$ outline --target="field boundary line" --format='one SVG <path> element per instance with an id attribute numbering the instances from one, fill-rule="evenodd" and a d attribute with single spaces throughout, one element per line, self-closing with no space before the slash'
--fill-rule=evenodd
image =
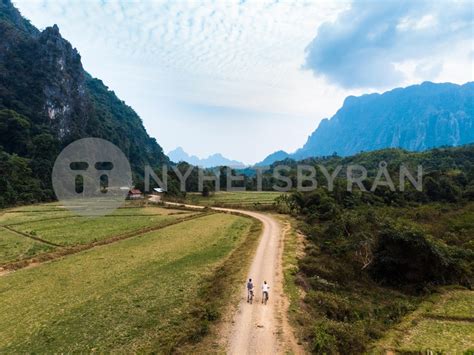
<path id="1" fill-rule="evenodd" d="M 41 222 L 46 221 L 63 219 L 76 218 L 80 218 L 80 216 L 63 216 L 59 217 L 50 217 L 36 220 L 19 222 L 15 223 L 10 223 L 2 225 L 5 227 L 10 227 L 14 226 L 27 224 L 32 223 Z"/>
<path id="2" fill-rule="evenodd" d="M 147 233 L 162 229 L 175 225 L 214 214 L 216 212 L 205 212 L 179 219 L 170 221 L 167 223 L 148 227 L 113 236 L 106 239 L 86 244 L 82 244 L 71 246 L 62 246 L 58 245 L 59 249 L 48 253 L 44 253 L 37 256 L 0 265 L 0 277 L 6 275 L 9 271 L 13 271 L 25 268 L 32 265 L 38 266 L 43 263 L 71 255 L 97 247 L 111 244 L 134 237 L 137 237 Z"/>
<path id="3" fill-rule="evenodd" d="M 434 314 L 433 314 L 424 314 L 420 317 L 427 319 L 428 319 L 440 321 L 461 322 L 474 322 L 474 317 L 451 316 L 438 315 Z"/>
<path id="4" fill-rule="evenodd" d="M 3 225 L 1 227 L 15 234 L 19 235 L 23 237 L 29 238 L 34 240 L 51 246 L 58 247 L 63 247 L 63 246 L 43 239 L 30 234 L 19 231 L 12 228 L 8 225 Z"/>
<path id="5" fill-rule="evenodd" d="M 56 212 L 60 212 L 67 211 L 66 209 L 62 208 L 57 208 L 55 209 L 51 209 L 33 210 L 7 210 L 2 213 L 4 214 L 23 213 L 39 213 Z"/>
<path id="6" fill-rule="evenodd" d="M 68 216 L 54 217 L 50 217 L 31 221 L 26 221 L 14 223 L 9 223 L 1 226 L 8 227 L 34 223 L 48 221 L 52 220 L 69 219 L 78 218 L 82 218 L 82 216 L 72 215 Z M 182 213 L 172 213 L 167 215 L 161 214 L 148 214 L 142 213 L 144 214 L 130 214 L 112 215 L 108 215 L 102 216 L 102 218 L 121 217 L 140 217 L 157 216 L 161 216 L 178 215 Z"/>

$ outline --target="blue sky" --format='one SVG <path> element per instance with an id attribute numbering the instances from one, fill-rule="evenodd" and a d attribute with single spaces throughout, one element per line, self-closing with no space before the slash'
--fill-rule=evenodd
<path id="1" fill-rule="evenodd" d="M 15 0 L 15 6 L 40 29 L 57 23 L 62 34 L 80 51 L 85 69 L 93 75 L 101 79 L 141 116 L 148 131 L 168 151 L 180 145 L 189 153 L 203 157 L 218 152 L 232 159 L 254 164 L 268 154 L 280 149 L 293 151 L 300 147 L 322 119 L 334 115 L 346 96 L 391 89 L 425 81 L 462 83 L 474 80 L 473 1 L 305 1 L 301 0 L 273 1 L 137 1 Z"/>

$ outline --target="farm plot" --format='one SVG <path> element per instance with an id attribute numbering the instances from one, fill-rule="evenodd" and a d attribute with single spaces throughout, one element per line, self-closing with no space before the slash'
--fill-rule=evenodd
<path id="1" fill-rule="evenodd" d="M 231 207 L 238 208 L 236 207 L 249 208 L 263 206 L 269 206 L 273 204 L 276 198 L 283 194 L 280 192 L 270 192 L 272 191 L 258 192 L 247 191 L 245 192 L 219 192 L 212 194 L 208 197 L 204 197 L 200 194 L 196 193 L 189 193 L 186 197 L 186 203 L 208 206 L 225 207 Z"/>
<path id="2" fill-rule="evenodd" d="M 11 231 L 4 228 L 0 227 L 0 265 L 4 264 L 13 260 L 28 258 L 38 254 L 50 251 L 55 248 L 51 246 L 34 240 L 30 238 L 26 238 Z"/>
<path id="3" fill-rule="evenodd" d="M 50 204 L 27 207 L 4 211 L 0 218 L 0 244 L 3 248 L 0 252 L 0 265 L 30 257 L 62 247 L 70 247 L 78 245 L 85 245 L 152 228 L 154 229 L 166 226 L 172 223 L 195 216 L 195 212 L 153 207 L 127 207 L 118 209 L 112 215 L 95 218 L 80 217 L 73 214 L 69 211 Z"/>
<path id="4" fill-rule="evenodd" d="M 177 224 L 139 236 L 85 251 L 33 268 L 25 269 L 0 277 L 0 353 L 117 351 L 122 352 L 167 352 L 190 337 L 199 337 L 213 313 L 200 303 L 201 287 L 216 268 L 225 261 L 233 249 L 245 241 L 256 222 L 248 218 L 227 214 L 213 214 Z"/>
<path id="5" fill-rule="evenodd" d="M 471 353 L 474 349 L 474 292 L 466 289 L 452 290 L 448 288 L 441 290 L 441 294 L 432 297 L 421 304 L 417 311 L 407 317 L 395 328 L 388 332 L 375 348 L 377 353 L 383 349 L 392 349 L 402 353 L 423 353 L 427 352 L 442 353 Z"/>
<path id="6" fill-rule="evenodd" d="M 166 215 L 156 214 L 145 215 L 125 216 L 121 216 L 113 215 L 92 219 L 85 217 L 73 217 L 64 219 L 46 220 L 14 225 L 15 230 L 38 237 L 46 241 L 64 246 L 68 246 L 89 243 L 101 240 L 120 234 L 152 226 L 160 226 L 165 225 L 177 219 L 183 218 L 191 214 Z"/>

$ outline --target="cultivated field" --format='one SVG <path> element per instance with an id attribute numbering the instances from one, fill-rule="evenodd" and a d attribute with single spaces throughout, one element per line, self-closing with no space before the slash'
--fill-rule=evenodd
<path id="1" fill-rule="evenodd" d="M 54 250 L 56 247 L 43 243 L 39 242 L 30 238 L 27 238 L 9 230 L 0 227 L 0 264 L 4 264 L 15 260 L 19 260 L 32 257 L 38 254 L 45 253 Z"/>
<path id="2" fill-rule="evenodd" d="M 225 267 L 227 263 L 238 264 L 233 256 L 237 250 L 246 249 L 249 238 L 255 241 L 259 233 L 258 223 L 250 218 L 220 213 L 201 213 L 152 207 L 119 209 L 113 216 L 94 219 L 74 217 L 54 204 L 6 211 L 0 218 L 1 256 L 3 263 L 28 257 L 70 248 L 97 240 L 108 241 L 102 245 L 91 244 L 91 248 L 62 256 L 47 262 L 3 274 L 0 278 L 0 353 L 20 352 L 129 351 L 169 351 L 182 343 L 198 339 L 206 332 L 209 321 L 216 317 L 225 298 L 224 288 L 214 289 L 212 284 L 224 281 L 235 276 L 241 269 Z M 252 254 L 246 253 L 240 259 L 242 266 Z M 117 234 L 124 236 L 124 231 L 129 231 L 123 239 L 114 239 Z M 40 240 L 61 244 L 55 247 Z M 226 269 L 225 273 L 215 273 L 219 269 Z M 4 226 L 20 231 L 14 233 Z M 39 237 L 39 241 L 25 235 Z"/>
<path id="3" fill-rule="evenodd" d="M 283 194 L 279 192 L 267 191 L 261 192 L 247 191 L 245 192 L 220 192 L 214 193 L 207 197 L 203 197 L 201 193 L 188 193 L 185 199 L 180 202 L 199 205 L 208 206 L 251 209 L 268 208 L 274 204 L 276 198 Z"/>
<path id="4" fill-rule="evenodd" d="M 62 248 L 89 244 L 126 235 L 126 234 L 150 228 L 159 228 L 184 218 L 188 218 L 197 214 L 193 212 L 153 207 L 137 207 L 133 205 L 128 205 L 115 211 L 112 215 L 96 218 L 78 217 L 56 204 L 45 204 L 6 210 L 2 211 L 0 217 L 0 266 L 9 262 L 21 260 Z"/>
<path id="5" fill-rule="evenodd" d="M 437 353 L 472 353 L 474 349 L 474 291 L 462 289 L 451 289 L 447 288 L 441 290 L 441 294 L 437 294 L 421 304 L 417 311 L 407 317 L 396 327 L 390 331 L 377 345 L 378 352 L 384 349 L 390 349 L 405 353 L 420 353 L 428 351 L 433 351 Z"/>

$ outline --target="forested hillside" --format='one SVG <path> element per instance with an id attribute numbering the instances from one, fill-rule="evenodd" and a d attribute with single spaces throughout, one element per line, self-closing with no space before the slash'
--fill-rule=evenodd
<path id="1" fill-rule="evenodd" d="M 415 310 L 420 303 L 445 286 L 470 289 L 474 283 L 474 145 L 464 147 L 440 149 L 419 153 L 390 149 L 367 153 L 345 158 L 333 157 L 305 160 L 308 165 L 324 165 L 331 173 L 337 165 L 359 164 L 367 168 L 369 177 L 364 182 L 365 191 L 354 185 L 353 191 L 347 191 L 347 181 L 342 173 L 336 178 L 333 191 L 327 190 L 327 182 L 317 166 L 319 187 L 311 192 L 297 192 L 280 197 L 280 209 L 293 215 L 298 221 L 299 229 L 306 237 L 306 248 L 292 279 L 304 292 L 300 303 L 296 304 L 295 319 L 300 326 L 302 336 L 313 353 L 361 353 L 370 350 L 373 343 L 396 325 L 406 315 Z M 406 181 L 404 192 L 399 191 L 399 168 L 401 164 L 409 166 L 413 173 L 420 164 L 424 172 L 421 192 Z M 370 192 L 380 161 L 386 161 L 388 170 L 398 190 L 392 192 L 388 186 L 380 186 Z M 296 173 L 293 169 L 288 175 L 294 180 Z M 447 333 L 457 331 L 446 328 Z"/>
<path id="2" fill-rule="evenodd" d="M 1 0 L 0 7 L 0 207 L 20 203 L 29 203 L 53 198 L 50 175 L 55 158 L 61 149 L 74 140 L 85 137 L 93 137 L 104 138 L 119 146 L 129 159 L 136 177 L 142 174 L 145 163 L 155 167 L 168 160 L 156 140 L 148 135 L 139 116 L 99 80 L 91 77 L 82 67 L 80 55 L 67 40 L 63 39 L 57 26 L 49 27 L 41 32 L 29 23 L 13 6 L 10 0 Z"/>

